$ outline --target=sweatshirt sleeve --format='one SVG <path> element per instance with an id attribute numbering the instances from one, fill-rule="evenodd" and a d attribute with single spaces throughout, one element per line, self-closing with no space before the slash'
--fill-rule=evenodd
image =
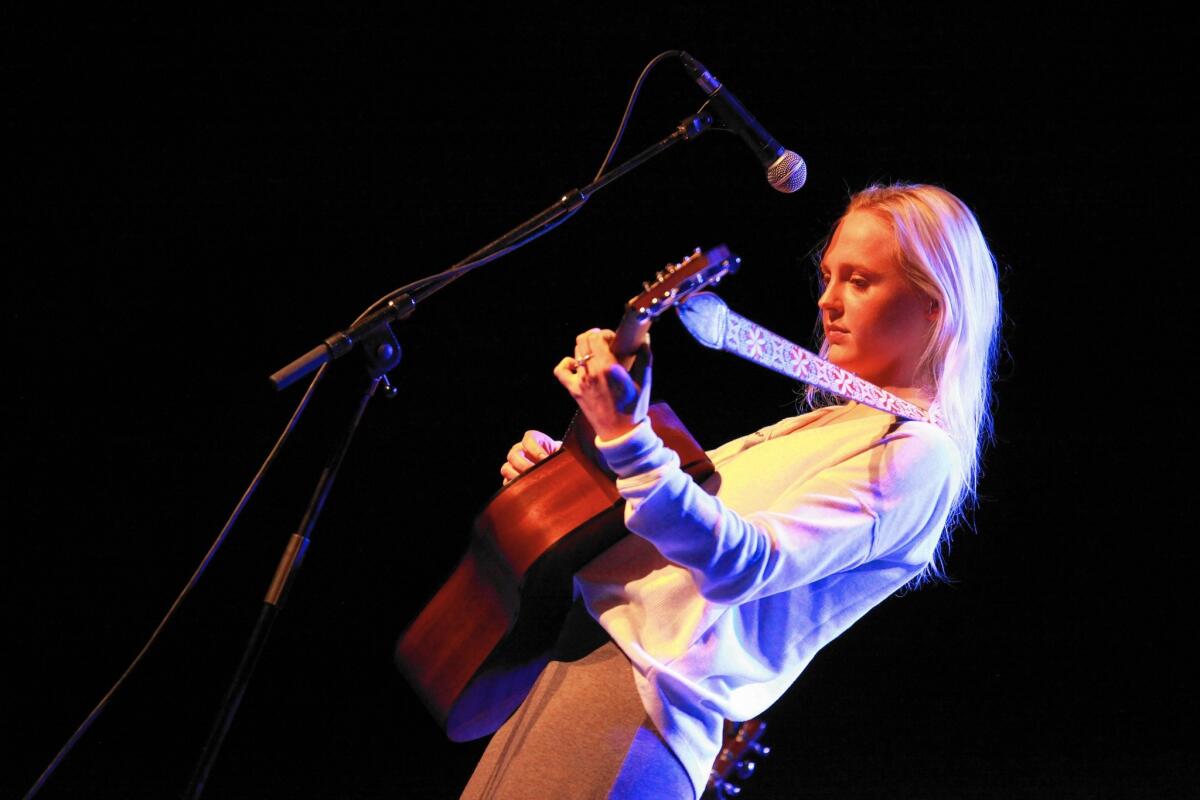
<path id="1" fill-rule="evenodd" d="M 898 551 L 918 539 L 929 544 L 919 550 L 931 554 L 952 503 L 957 455 L 947 435 L 928 423 L 905 424 L 850 457 L 790 486 L 761 509 L 742 516 L 702 489 L 681 469 L 678 456 L 666 447 L 645 421 L 626 434 L 611 441 L 596 440 L 599 450 L 618 477 L 617 489 L 626 501 L 625 518 L 627 529 L 651 542 L 668 559 L 691 570 L 702 596 L 713 602 L 737 604 L 815 581 Z"/>

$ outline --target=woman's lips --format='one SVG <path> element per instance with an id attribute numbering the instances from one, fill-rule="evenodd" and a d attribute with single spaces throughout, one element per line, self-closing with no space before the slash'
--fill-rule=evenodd
<path id="1" fill-rule="evenodd" d="M 832 342 L 837 342 L 842 340 L 849 334 L 845 331 L 836 329 L 829 329 L 826 334 L 827 339 Z"/>

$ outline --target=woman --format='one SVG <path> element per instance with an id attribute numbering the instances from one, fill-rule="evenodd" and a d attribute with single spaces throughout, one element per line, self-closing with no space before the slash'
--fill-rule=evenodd
<path id="1" fill-rule="evenodd" d="M 1000 302 L 995 264 L 972 212 L 952 194 L 932 185 L 872 186 L 854 196 L 819 258 L 821 356 L 929 412 L 933 422 L 909 420 L 809 390 L 810 413 L 787 419 L 709 452 L 718 474 L 701 488 L 686 474 L 645 421 L 651 380 L 648 346 L 628 373 L 610 351 L 611 331 L 590 330 L 578 336 L 574 355 L 559 362 L 554 371 L 597 433 L 597 447 L 617 477 L 630 535 L 576 573 L 577 606 L 555 657 L 523 705 L 493 738 L 462 797 L 612 797 L 695 798 L 702 792 L 722 740 L 722 721 L 758 716 L 784 693 L 819 648 L 900 587 L 940 574 L 939 548 L 974 494 L 982 444 L 990 434 L 990 383 L 998 338 Z M 501 472 L 507 483 L 561 446 L 533 430 L 511 450 Z"/>

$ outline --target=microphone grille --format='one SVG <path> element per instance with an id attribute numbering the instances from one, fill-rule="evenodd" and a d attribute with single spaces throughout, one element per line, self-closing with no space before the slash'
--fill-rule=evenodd
<path id="1" fill-rule="evenodd" d="M 767 178 L 770 185 L 778 191 L 786 193 L 795 192 L 805 184 L 807 176 L 807 167 L 802 157 L 792 151 L 786 151 L 767 168 Z"/>

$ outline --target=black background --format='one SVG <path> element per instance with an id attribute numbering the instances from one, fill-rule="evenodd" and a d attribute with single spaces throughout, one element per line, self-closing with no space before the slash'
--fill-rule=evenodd
<path id="1" fill-rule="evenodd" d="M 642 66 L 659 51 L 682 47 L 704 62 L 784 144 L 807 158 L 810 181 L 797 195 L 776 194 L 737 138 L 715 133 L 676 147 L 602 191 L 556 232 L 454 284 L 396 328 L 405 350 L 395 401 L 373 400 L 209 786 L 209 797 L 457 797 L 484 743 L 448 744 L 391 664 L 394 639 L 454 566 L 508 446 L 531 426 L 560 433 L 572 409 L 550 372 L 583 328 L 615 325 L 623 302 L 663 264 L 724 241 L 745 261 L 720 292 L 734 309 L 804 344 L 816 320 L 809 250 L 827 233 L 850 192 L 879 179 L 946 185 L 974 208 L 1001 264 L 1007 344 L 996 389 L 997 446 L 987 455 L 974 531 L 960 530 L 948 563 L 954 582 L 890 600 L 825 649 L 767 718 L 774 753 L 745 791 L 749 797 L 1087 797 L 1187 795 L 1197 772 L 1181 741 L 1195 707 L 1187 649 L 1191 431 L 1184 413 L 1186 294 L 1194 282 L 1195 220 L 1185 214 L 1195 162 L 1183 123 L 1194 83 L 1182 22 L 1150 13 L 1022 16 L 1011 10 L 921 12 L 871 2 L 784 10 L 615 5 L 496 11 L 444 4 L 407 13 L 244 11 L 171 18 L 132 12 L 83 20 L 4 18 L 7 152 L 5 454 L 7 664 L 5 797 L 22 793 L 132 658 L 199 561 L 303 391 L 273 392 L 265 377 L 345 324 L 385 291 L 445 267 L 593 177 Z M 47 797 L 171 797 L 181 792 L 356 376 L 346 358 L 174 624 L 40 796 Z M 656 390 L 708 447 L 794 413 L 795 385 L 694 343 L 671 319 L 655 327 Z M 664 136 L 703 99 L 675 62 L 664 62 L 649 77 L 617 160 Z"/>

